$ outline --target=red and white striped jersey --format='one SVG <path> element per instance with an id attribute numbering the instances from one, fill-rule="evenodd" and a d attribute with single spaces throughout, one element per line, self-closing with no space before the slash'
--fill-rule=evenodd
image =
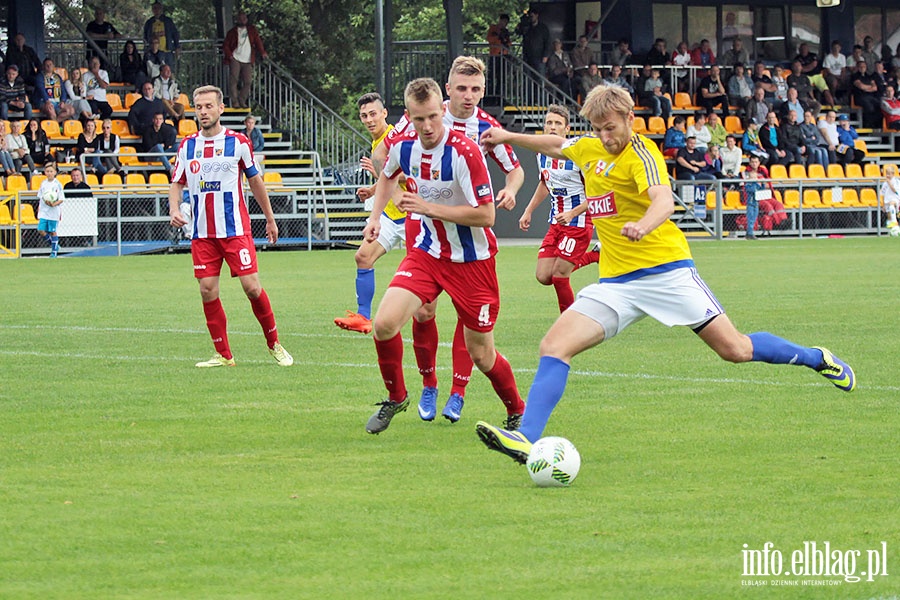
<path id="1" fill-rule="evenodd" d="M 384 169 L 385 176 L 393 178 L 402 173 L 406 176 L 407 190 L 420 196 L 427 202 L 450 206 L 470 206 L 475 207 L 493 202 L 490 179 L 484 157 L 476 144 L 462 134 L 446 128 L 441 142 L 434 148 L 427 150 L 423 149 L 414 128 L 410 127 L 404 135 L 394 137 Z M 436 258 L 456 262 L 469 262 L 488 259 L 497 253 L 497 240 L 489 227 L 472 227 L 410 213 L 407 218 L 420 219 L 422 226 L 413 246 Z"/>
<path id="2" fill-rule="evenodd" d="M 571 160 L 551 158 L 538 153 L 536 157 L 541 181 L 546 185 L 553 200 L 549 218 L 549 222 L 555 222 L 555 216 L 563 212 L 567 212 L 582 204 L 586 201 L 583 176 L 577 165 Z M 583 227 L 590 222 L 585 212 L 569 222 L 568 226 Z"/>
<path id="3" fill-rule="evenodd" d="M 243 134 L 225 128 L 214 137 L 205 137 L 199 132 L 186 137 L 181 143 L 177 152 L 173 181 L 184 185 L 188 191 L 192 212 L 193 238 L 224 238 L 251 234 L 250 219 L 247 204 L 243 191 L 242 173 L 251 178 L 259 173 L 252 152 L 252 144 Z"/>

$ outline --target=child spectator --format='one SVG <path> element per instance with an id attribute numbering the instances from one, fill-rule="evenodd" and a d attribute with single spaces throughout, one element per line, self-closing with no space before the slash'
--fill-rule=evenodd
<path id="1" fill-rule="evenodd" d="M 663 153 L 666 158 L 675 158 L 681 148 L 684 148 L 686 139 L 685 130 L 685 117 L 678 115 L 673 118 L 673 124 L 666 132 L 663 144 Z"/>
<path id="2" fill-rule="evenodd" d="M 892 228 L 898 226 L 897 215 L 900 204 L 900 180 L 896 165 L 889 164 L 884 167 L 884 174 L 885 180 L 882 185 L 881 191 L 884 209 L 888 216 L 888 220 L 887 227 Z"/>
<path id="3" fill-rule="evenodd" d="M 744 152 L 751 156 L 755 156 L 762 161 L 768 161 L 769 155 L 762 147 L 760 142 L 757 122 L 753 119 L 747 126 L 742 139 L 742 148 Z"/>
<path id="4" fill-rule="evenodd" d="M 58 223 L 61 217 L 61 211 L 60 206 L 65 199 L 63 187 L 56 178 L 57 172 L 56 162 L 48 162 L 44 168 L 45 180 L 41 183 L 38 194 L 39 203 L 38 216 L 39 222 L 37 228 L 38 233 L 50 244 L 50 258 L 56 258 L 59 250 L 59 241 L 57 233 Z"/>

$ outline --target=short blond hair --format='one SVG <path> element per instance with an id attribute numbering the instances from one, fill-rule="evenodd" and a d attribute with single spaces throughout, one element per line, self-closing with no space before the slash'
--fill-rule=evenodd
<path id="1" fill-rule="evenodd" d="M 885 177 L 892 177 L 896 176 L 898 171 L 896 166 L 892 164 L 887 164 L 884 168 L 884 173 Z"/>
<path id="2" fill-rule="evenodd" d="M 441 89 L 438 83 L 433 78 L 418 78 L 408 83 L 404 92 L 404 102 L 407 109 L 412 101 L 418 104 L 426 103 L 432 96 L 436 96 L 439 101 L 443 101 L 443 97 Z"/>
<path id="3" fill-rule="evenodd" d="M 634 110 L 634 101 L 626 90 L 618 86 L 598 85 L 590 91 L 584 101 L 580 115 L 589 120 L 606 117 L 611 113 L 621 115 L 626 118 Z"/>
<path id="4" fill-rule="evenodd" d="M 486 67 L 483 61 L 477 58 L 469 56 L 458 56 L 453 62 L 450 69 L 448 78 L 455 74 L 466 76 L 485 76 L 486 71 Z"/>
<path id="5" fill-rule="evenodd" d="M 196 102 L 196 98 L 200 95 L 210 93 L 215 93 L 217 98 L 217 104 L 224 104 L 224 96 L 223 92 L 219 87 L 211 85 L 207 85 L 196 88 L 193 93 L 193 98 Z"/>

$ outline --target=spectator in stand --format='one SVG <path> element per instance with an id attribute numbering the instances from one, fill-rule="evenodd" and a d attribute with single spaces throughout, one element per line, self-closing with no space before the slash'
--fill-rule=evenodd
<path id="1" fill-rule="evenodd" d="M 691 65 L 703 67 L 697 71 L 696 75 L 698 79 L 702 79 L 708 75 L 708 68 L 716 64 L 716 58 L 708 39 L 703 39 L 698 47 L 691 52 Z"/>
<path id="2" fill-rule="evenodd" d="M 8 148 L 6 122 L 5 120 L 0 120 L 0 163 L 7 177 L 17 173 L 13 157 Z"/>
<path id="3" fill-rule="evenodd" d="M 883 61 L 877 61 L 875 67 L 875 71 L 873 74 L 873 78 L 877 87 L 877 93 L 879 97 L 884 96 L 885 89 L 890 82 L 887 74 L 885 71 Z"/>
<path id="4" fill-rule="evenodd" d="M 900 68 L 900 42 L 898 44 L 891 61 L 891 65 L 892 69 L 896 69 Z"/>
<path id="5" fill-rule="evenodd" d="M 31 155 L 26 138 L 22 133 L 22 122 L 18 120 L 13 120 L 10 124 L 11 129 L 10 133 L 6 135 L 6 143 L 7 149 L 13 158 L 15 171 L 26 176 L 28 182 L 30 183 L 32 175 L 36 172 L 35 163 Z M 23 171 L 24 164 L 29 167 L 27 173 Z"/>
<path id="6" fill-rule="evenodd" d="M 727 136 L 727 132 L 719 116 L 714 112 L 710 112 L 707 118 L 707 122 L 706 127 L 710 134 L 709 146 L 717 145 L 720 149 L 724 145 Z"/>
<path id="7" fill-rule="evenodd" d="M 47 57 L 42 64 L 42 71 L 37 77 L 35 89 L 35 98 L 40 111 L 49 119 L 61 122 L 73 117 L 75 109 L 69 104 L 62 77 L 55 72 L 53 60 Z"/>
<path id="8" fill-rule="evenodd" d="M 666 46 L 667 42 L 664 38 L 656 38 L 653 46 L 648 53 L 645 62 L 654 66 L 663 66 L 673 64 L 672 59 L 667 50 Z"/>
<path id="9" fill-rule="evenodd" d="M 720 146 L 716 144 L 711 144 L 708 148 L 705 158 L 707 165 L 705 172 L 712 174 L 716 179 L 725 178 L 723 171 L 722 172 L 723 164 L 721 154 Z"/>
<path id="10" fill-rule="evenodd" d="M 767 114 L 774 109 L 772 104 L 765 100 L 765 90 L 761 87 L 755 87 L 753 97 L 748 104 L 746 113 L 747 123 L 754 121 L 758 124 L 765 123 Z"/>
<path id="11" fill-rule="evenodd" d="M 834 99 L 827 83 L 822 73 L 823 70 L 816 53 L 811 52 L 807 43 L 801 43 L 798 54 L 793 60 L 801 62 L 801 72 L 809 78 L 810 83 L 821 95 L 822 100 L 825 104 L 834 105 Z M 787 84 L 790 85 L 790 79 Z"/>
<path id="12" fill-rule="evenodd" d="M 166 53 L 161 51 L 158 38 L 153 38 L 145 51 L 143 58 L 147 78 L 151 81 L 159 76 L 162 65 L 167 64 L 171 65 L 171 59 Z"/>
<path id="13" fill-rule="evenodd" d="M 106 15 L 104 9 L 97 7 L 94 13 L 94 20 L 87 24 L 86 29 L 88 36 L 92 39 L 104 54 L 107 54 L 108 48 L 108 41 L 111 39 L 117 39 L 121 37 L 120 33 L 116 29 L 113 25 L 106 21 Z M 87 44 L 87 51 L 86 58 L 89 62 L 94 56 L 98 56 L 90 44 Z M 109 70 L 109 63 L 101 56 L 101 67 L 105 70 Z"/>
<path id="14" fill-rule="evenodd" d="M 97 159 L 93 155 L 97 150 L 99 141 L 96 129 L 96 124 L 95 120 L 91 119 L 84 123 L 84 130 L 78 137 L 74 153 L 76 161 L 80 161 L 83 154 L 84 156 L 85 164 L 91 165 L 88 168 L 91 173 L 98 173 L 93 163 Z"/>
<path id="15" fill-rule="evenodd" d="M 651 68 L 651 77 L 644 82 L 645 100 L 653 112 L 653 116 L 661 116 L 667 123 L 671 114 L 672 108 L 671 100 L 665 95 L 666 87 L 661 78 L 661 73 L 659 68 Z"/>
<path id="16" fill-rule="evenodd" d="M 735 178 L 739 176 L 743 158 L 743 154 L 741 150 L 737 145 L 737 141 L 734 135 L 730 134 L 726 136 L 726 142 L 724 147 L 720 151 L 722 163 L 721 171 L 726 178 Z"/>
<path id="17" fill-rule="evenodd" d="M 767 70 L 765 64 L 761 61 L 757 61 L 754 65 L 754 71 L 751 77 L 756 87 L 760 87 L 764 90 L 765 96 L 765 100 L 777 108 L 780 103 L 776 101 L 776 97 L 777 87 L 770 75 L 766 72 Z"/>
<path id="18" fill-rule="evenodd" d="M 635 91 L 622 74 L 622 66 L 615 64 L 611 67 L 607 76 L 604 80 L 604 85 L 611 85 L 621 87 L 633 95 Z"/>
<path id="19" fill-rule="evenodd" d="M 170 17 L 164 14 L 164 6 L 158 1 L 151 5 L 152 17 L 146 21 L 143 30 L 143 38 L 146 46 L 150 47 L 152 39 L 156 38 L 159 42 L 159 50 L 166 55 L 164 62 L 170 65 L 174 65 L 176 57 L 180 55 L 180 39 L 177 27 Z"/>
<path id="20" fill-rule="evenodd" d="M 729 79 L 727 84 L 728 88 L 728 101 L 730 105 L 737 106 L 746 114 L 748 105 L 752 99 L 755 87 L 751 77 L 746 72 L 743 64 L 737 63 L 733 65 L 733 74 Z"/>
<path id="21" fill-rule="evenodd" d="M 69 171 L 70 179 L 64 186 L 65 199 L 82 198 L 89 198 L 93 195 L 90 187 L 85 181 L 85 177 L 80 167 L 74 167 Z"/>
<path id="22" fill-rule="evenodd" d="M 748 181 L 744 185 L 743 194 L 746 205 L 746 239 L 751 240 L 757 239 L 754 232 L 759 210 L 759 202 L 761 194 L 757 192 L 768 191 L 768 199 L 775 193 L 771 182 L 765 183 L 756 181 L 770 178 L 768 170 L 760 164 L 759 156 L 752 155 L 749 159 L 747 169 L 741 174 L 741 178 Z"/>
<path id="23" fill-rule="evenodd" d="M 846 89 L 849 78 L 849 70 L 846 56 L 841 53 L 842 48 L 840 42 L 836 40 L 831 43 L 831 52 L 824 57 L 823 62 L 823 75 L 832 96 L 832 104 L 834 104 L 834 98 L 838 96 L 838 93 Z"/>
<path id="24" fill-rule="evenodd" d="M 223 45 L 224 59 L 229 68 L 229 97 L 232 108 L 249 108 L 249 100 L 253 65 L 259 61 L 266 60 L 268 56 L 258 31 L 253 25 L 249 24 L 247 14 L 242 11 L 236 16 L 235 25 L 226 35 Z"/>
<path id="25" fill-rule="evenodd" d="M 94 157 L 93 165 L 98 175 L 101 176 L 107 172 L 118 173 L 121 171 L 121 166 L 116 155 L 119 153 L 120 145 L 120 141 L 118 136 L 112 132 L 112 123 L 110 119 L 107 119 L 102 122 L 102 128 L 101 133 L 98 137 L 97 148 L 97 152 L 103 154 L 112 154 L 113 156 Z"/>
<path id="26" fill-rule="evenodd" d="M 762 147 L 759 135 L 759 126 L 757 120 L 751 120 L 747 125 L 743 136 L 741 145 L 744 153 L 746 153 L 750 156 L 756 156 L 762 161 L 768 161 L 769 155 Z"/>
<path id="27" fill-rule="evenodd" d="M 139 55 L 136 45 L 132 39 L 125 42 L 122 54 L 120 56 L 119 66 L 123 82 L 132 84 L 136 89 L 140 90 L 143 84 L 147 79 L 146 66 L 143 58 Z"/>
<path id="28" fill-rule="evenodd" d="M 839 160 L 845 164 L 854 163 L 861 164 L 865 158 L 865 153 L 861 150 L 855 147 L 855 142 L 859 137 L 857 131 L 850 124 L 849 117 L 845 114 L 841 114 L 838 118 L 838 134 L 839 144 L 836 150 Z"/>
<path id="29" fill-rule="evenodd" d="M 769 167 L 775 164 L 788 165 L 796 161 L 793 154 L 787 147 L 779 131 L 776 112 L 772 111 L 767 116 L 766 123 L 760 128 L 759 135 L 759 139 L 763 149 L 769 154 L 769 161 L 765 164 Z"/>
<path id="30" fill-rule="evenodd" d="M 647 98 L 648 94 L 645 90 L 645 84 L 652 76 L 652 67 L 649 63 L 645 63 L 638 74 L 633 86 L 635 90 L 637 104 L 644 107 L 648 107 L 651 103 L 649 99 Z"/>
<path id="31" fill-rule="evenodd" d="M 563 50 L 563 46 L 560 39 L 554 39 L 552 43 L 552 50 L 546 65 L 547 78 L 565 94 L 570 97 L 576 96 L 573 80 L 574 73 L 572 68 L 572 64 L 568 54 Z"/>
<path id="32" fill-rule="evenodd" d="M 675 158 L 679 150 L 686 146 L 686 121 L 684 117 L 680 115 L 675 115 L 672 126 L 667 129 L 664 139 L 663 146 L 663 155 L 667 158 Z"/>
<path id="33" fill-rule="evenodd" d="M 16 65 L 18 69 L 18 74 L 23 80 L 25 85 L 30 89 L 35 85 L 37 75 L 40 69 L 41 62 L 37 54 L 33 48 L 26 45 L 26 39 L 23 33 L 17 33 L 13 39 L 13 44 L 7 49 L 5 63 L 7 68 L 12 65 Z"/>
<path id="34" fill-rule="evenodd" d="M 821 104 L 816 100 L 812 84 L 808 76 L 802 70 L 802 63 L 798 60 L 793 60 L 791 68 L 791 73 L 787 78 L 788 91 L 792 88 L 797 90 L 799 99 L 806 103 L 812 109 L 817 115 L 821 108 Z M 791 97 L 788 93 L 786 100 Z M 781 110 L 785 110 L 782 105 Z M 802 114 L 802 111 L 797 113 Z"/>
<path id="35" fill-rule="evenodd" d="M 24 80 L 19 75 L 19 67 L 15 64 L 9 64 L 6 69 L 6 76 L 0 85 L 0 120 L 8 120 L 10 111 L 22 111 L 25 119 L 31 119 L 32 109 L 26 93 Z"/>
<path id="36" fill-rule="evenodd" d="M 716 106 L 720 106 L 724 117 L 729 115 L 729 105 L 727 88 L 720 76 L 720 67 L 714 64 L 710 67 L 708 75 L 700 81 L 697 97 L 698 104 L 705 109 L 708 113 L 712 112 Z"/>
<path id="37" fill-rule="evenodd" d="M 797 111 L 790 110 L 785 116 L 779 129 L 779 136 L 786 150 L 792 154 L 794 163 L 804 164 L 804 158 L 808 150 L 803 140 L 803 135 L 799 124 L 797 121 Z"/>
<path id="38" fill-rule="evenodd" d="M 676 157 L 675 174 L 677 180 L 715 180 L 717 177 L 708 171 L 705 156 L 705 151 L 700 151 L 696 145 L 697 141 L 694 136 L 688 135 L 686 139 L 686 143 L 685 147 L 678 150 Z"/>
<path id="39" fill-rule="evenodd" d="M 837 129 L 836 114 L 834 110 L 829 110 L 824 116 L 820 116 L 817 126 L 825 141 L 827 142 L 825 147 L 829 158 L 829 163 L 834 163 L 838 162 L 836 151 L 837 147 L 840 143 Z"/>
<path id="40" fill-rule="evenodd" d="M 750 60 L 748 51 L 743 47 L 743 40 L 739 37 L 735 37 L 732 41 L 731 48 L 723 52 L 720 56 L 718 63 L 726 68 L 730 66 L 739 64 L 743 65 L 748 64 Z"/>
<path id="41" fill-rule="evenodd" d="M 77 116 L 83 123 L 88 120 L 93 118 L 93 110 L 87 99 L 87 89 L 80 68 L 74 67 L 69 72 L 69 77 L 64 84 L 66 92 L 67 100 L 71 105 L 73 110 L 73 117 Z"/>
<path id="42" fill-rule="evenodd" d="M 685 41 L 681 41 L 678 45 L 671 58 L 671 63 L 677 67 L 684 67 L 692 64 L 692 56 L 689 50 L 688 45 Z M 682 68 L 675 70 L 675 76 L 678 82 L 678 91 L 684 92 L 688 91 L 689 83 L 689 70 Z"/>
<path id="43" fill-rule="evenodd" d="M 166 155 L 174 153 L 176 149 L 176 144 L 177 133 L 174 127 L 164 122 L 164 116 L 162 112 L 157 112 L 153 117 L 151 126 L 145 129 L 142 138 L 142 151 L 148 153 L 154 153 L 163 154 L 158 158 L 169 176 L 171 176 L 173 168 Z"/>
<path id="44" fill-rule="evenodd" d="M 895 131 L 900 131 L 900 99 L 895 97 L 896 90 L 894 86 L 888 85 L 885 89 L 885 93 L 881 100 L 881 109 L 887 129 Z"/>
<path id="45" fill-rule="evenodd" d="M 570 57 L 574 74 L 574 81 L 577 88 L 580 88 L 580 81 L 587 73 L 591 62 L 593 62 L 593 51 L 590 47 L 586 36 L 583 35 L 578 38 L 577 46 L 570 52 Z"/>
<path id="46" fill-rule="evenodd" d="M 857 64 L 857 71 L 851 78 L 851 86 L 856 104 L 862 108 L 862 121 L 864 127 L 879 127 L 881 123 L 880 98 L 878 94 L 878 88 L 873 75 L 868 71 L 868 67 L 866 61 L 859 61 Z"/>
<path id="47" fill-rule="evenodd" d="M 510 54 L 511 48 L 511 36 L 507 27 L 509 22 L 509 15 L 505 13 L 499 15 L 498 22 L 490 26 L 487 31 L 486 38 L 489 48 L 490 62 L 488 72 L 489 79 L 488 83 L 491 89 L 490 95 L 498 95 L 501 93 L 500 78 L 502 71 L 502 61 Z"/>
<path id="48" fill-rule="evenodd" d="M 523 60 L 541 75 L 545 76 L 547 63 L 551 50 L 551 43 L 550 33 L 547 25 L 541 22 L 539 12 L 533 8 L 529 12 L 529 20 L 522 24 L 524 28 L 522 41 Z M 518 27 L 517 33 L 521 32 Z"/>
<path id="49" fill-rule="evenodd" d="M 258 162 L 261 160 L 261 154 L 264 150 L 265 143 L 264 138 L 260 130 L 256 126 L 256 120 L 253 115 L 249 115 L 244 119 L 245 129 L 245 135 L 250 141 L 254 155 Z"/>
<path id="50" fill-rule="evenodd" d="M 595 62 L 591 62 L 589 66 L 587 74 L 581 78 L 580 84 L 582 93 L 582 98 L 586 97 L 589 92 L 595 87 L 603 82 L 603 79 Z"/>
<path id="51" fill-rule="evenodd" d="M 799 125 L 803 144 L 806 149 L 806 154 L 807 166 L 814 163 L 827 167 L 830 163 L 828 151 L 828 143 L 817 126 L 813 113 L 808 110 L 804 112 L 804 121 Z"/>
<path id="52" fill-rule="evenodd" d="M 861 51 L 861 55 L 867 66 L 867 70 L 870 74 L 875 72 L 875 63 L 879 61 L 880 59 L 874 48 L 874 41 L 871 35 L 864 36 L 863 45 Z"/>
<path id="53" fill-rule="evenodd" d="M 632 63 L 632 52 L 629 47 L 631 42 L 625 38 L 620 38 L 617 43 L 617 45 L 610 53 L 609 61 L 611 65 L 615 65 L 624 66 Z"/>
<path id="54" fill-rule="evenodd" d="M 161 100 L 154 96 L 154 84 L 148 81 L 143 84 L 141 91 L 142 96 L 132 104 L 128 116 L 128 122 L 132 134 L 142 136 L 145 130 L 152 125 L 153 117 L 156 113 L 166 113 L 166 109 Z"/>
<path id="55" fill-rule="evenodd" d="M 780 113 L 780 117 L 783 119 L 790 111 L 794 111 L 797 115 L 802 114 L 807 110 L 812 110 L 807 102 L 800 99 L 798 90 L 795 88 L 788 88 L 788 100 L 781 106 Z"/>
<path id="56" fill-rule="evenodd" d="M 696 141 L 696 147 L 702 154 L 706 153 L 709 144 L 711 140 L 711 136 L 710 132 L 706 126 L 707 122 L 707 114 L 701 110 L 694 113 L 694 123 L 687 128 L 686 137 L 694 137 Z"/>
<path id="57" fill-rule="evenodd" d="M 106 119 L 110 117 L 113 111 L 107 100 L 107 89 L 109 86 L 109 78 L 108 73 L 100 68 L 100 62 L 99 58 L 95 56 L 90 60 L 89 69 L 84 75 L 84 80 L 87 92 L 87 99 L 94 114 L 99 115 L 101 119 Z"/>
<path id="58" fill-rule="evenodd" d="M 38 119 L 32 118 L 28 123 L 25 135 L 27 146 L 28 144 L 29 153 L 36 164 L 42 164 L 51 159 L 49 140 Z"/>
<path id="59" fill-rule="evenodd" d="M 168 114 L 170 116 L 177 121 L 183 117 L 185 110 L 185 106 L 181 103 L 177 102 L 180 92 L 179 86 L 172 75 L 171 67 L 168 65 L 163 65 L 160 70 L 160 76 L 153 80 L 154 97 L 160 99 Z"/>

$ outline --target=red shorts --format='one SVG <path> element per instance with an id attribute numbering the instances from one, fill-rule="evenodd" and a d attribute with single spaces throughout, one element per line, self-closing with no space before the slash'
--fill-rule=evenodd
<path id="1" fill-rule="evenodd" d="M 568 262 L 574 262 L 588 250 L 593 236 L 593 225 L 589 224 L 584 227 L 563 226 L 557 223 L 551 223 L 549 229 L 542 242 L 539 252 L 539 259 L 558 257 Z"/>
<path id="2" fill-rule="evenodd" d="M 235 277 L 253 274 L 258 272 L 257 257 L 253 238 L 249 235 L 223 238 L 198 238 L 192 240 L 191 249 L 195 277 L 199 279 L 209 277 L 219 277 L 223 260 L 227 263 L 231 270 L 231 276 Z"/>
<path id="3" fill-rule="evenodd" d="M 407 217 L 405 221 L 405 241 L 408 254 L 413 248 L 416 239 L 421 230 L 421 218 L 414 218 L 412 214 L 407 214 Z"/>
<path id="4" fill-rule="evenodd" d="M 404 258 L 389 285 L 410 291 L 425 303 L 433 302 L 442 291 L 446 291 L 450 297 L 460 319 L 465 327 L 475 331 L 484 332 L 492 331 L 499 312 L 499 286 L 494 258 L 463 263 L 458 263 L 437 259 L 420 250 L 412 249 Z"/>

